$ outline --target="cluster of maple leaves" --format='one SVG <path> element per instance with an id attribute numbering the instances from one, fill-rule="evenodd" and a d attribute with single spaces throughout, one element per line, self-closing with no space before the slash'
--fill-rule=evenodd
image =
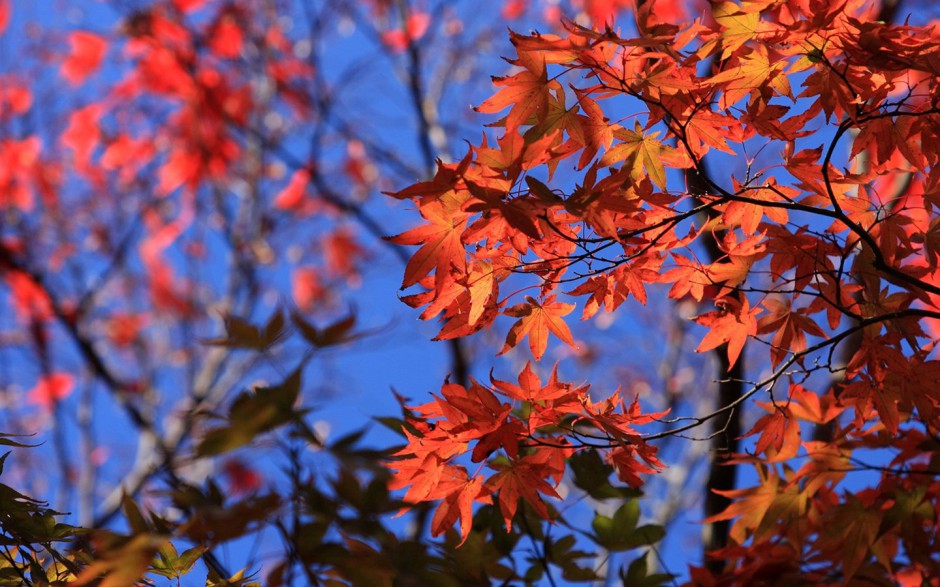
<path id="1" fill-rule="evenodd" d="M 652 2 L 637 3 L 635 36 L 623 35 L 600 20 L 591 28 L 568 22 L 565 34 L 513 34 L 512 74 L 493 79 L 498 91 L 475 110 L 500 116 L 496 141 L 486 137 L 458 163 L 440 163 L 435 177 L 391 194 L 414 202 L 425 223 L 390 240 L 417 247 L 405 271 L 402 288 L 420 287 L 404 301 L 442 323 L 438 340 L 469 336 L 507 316 L 511 321 L 501 354 L 527 342 L 535 361 L 542 359 L 552 335 L 570 346 L 575 344 L 565 319 L 576 308 L 559 296 L 581 298 L 583 319 L 618 309 L 631 296 L 643 304 L 650 288 L 667 288 L 670 299 L 696 301 L 702 309 L 694 321 L 703 328 L 697 351 L 719 350 L 732 366 L 748 352 L 761 360 L 741 399 L 717 412 L 742 409 L 746 400 L 761 393 L 767 413 L 750 430 L 757 443 L 733 462 L 754 464 L 761 482 L 753 487 L 724 492 L 734 503 L 712 520 L 734 520 L 729 546 L 712 554 L 727 561 L 724 578 L 739 581 L 894 581 L 917 586 L 940 577 L 936 524 L 940 364 L 933 356 L 940 318 L 937 239 L 940 190 L 940 36 L 934 28 L 876 21 L 877 4 L 855 0 L 748 0 L 715 2 L 703 18 L 672 23 Z M 557 516 L 544 504 L 564 475 L 566 458 L 578 451 L 602 449 L 622 480 L 634 486 L 658 468 L 654 439 L 691 429 L 717 414 L 649 436 L 632 428 L 660 417 L 623 404 L 619 393 L 594 404 L 586 388 L 559 383 L 555 371 L 544 387 L 528 364 L 515 385 L 497 381 L 465 387 L 447 382 L 432 402 L 414 409 L 414 428 L 393 467 L 409 502 L 441 500 L 432 526 L 435 534 L 458 522 L 466 540 L 473 503 L 497 500 L 509 526 L 521 500 L 546 519 Z M 881 473 L 873 487 L 841 486 L 848 472 L 860 469 Z M 715 585 L 722 578 L 704 569 L 692 569 L 695 582 Z M 562 164 L 573 164 L 577 185 L 560 182 Z M 874 465 L 852 455 L 863 448 L 881 451 Z M 702 261 L 706 240 L 719 250 L 718 258 Z"/>
<path id="2" fill-rule="evenodd" d="M 577 386 L 559 381 L 556 369 L 544 384 L 528 363 L 518 377 L 518 385 L 491 377 L 492 389 L 473 381 L 469 387 L 446 383 L 432 402 L 413 408 L 415 416 L 411 431 L 404 430 L 408 443 L 394 463 L 397 473 L 392 488 L 409 487 L 404 500 L 413 503 L 429 500 L 442 500 L 431 522 L 432 535 L 441 534 L 459 521 L 463 541 L 469 536 L 474 502 L 489 503 L 494 493 L 509 531 L 521 497 L 541 516 L 547 519 L 551 517 L 541 495 L 560 498 L 555 488 L 565 474 L 565 463 L 579 444 L 602 435 L 609 443 L 608 457 L 620 479 L 634 487 L 643 484 L 639 474 L 654 472 L 663 465 L 656 457 L 656 448 L 644 442 L 633 426 L 648 423 L 663 414 L 642 414 L 636 398 L 627 408 L 618 391 L 598 403 L 591 400 L 588 386 Z M 497 452 L 502 456 L 487 464 L 497 472 L 487 478 L 477 472 L 471 475 L 465 466 L 454 462 L 453 457 L 468 452 L 472 463 L 481 463 Z M 514 405 L 526 405 L 525 413 L 515 412 Z"/>

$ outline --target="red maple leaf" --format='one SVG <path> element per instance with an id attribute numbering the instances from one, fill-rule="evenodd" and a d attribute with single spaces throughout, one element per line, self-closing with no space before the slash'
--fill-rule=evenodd
<path id="1" fill-rule="evenodd" d="M 46 412 L 51 412 L 57 403 L 68 397 L 71 393 L 74 385 L 74 381 L 71 374 L 59 372 L 55 372 L 42 376 L 39 380 L 27 393 L 29 403 L 37 405 Z"/>
<path id="2" fill-rule="evenodd" d="M 68 39 L 70 50 L 68 57 L 63 62 L 60 69 L 61 74 L 71 85 L 76 86 L 82 83 L 99 68 L 107 50 L 107 41 L 99 35 L 85 31 L 77 31 L 70 34 Z"/>
<path id="3" fill-rule="evenodd" d="M 235 459 L 228 459 L 223 465 L 223 470 L 227 478 L 230 492 L 235 495 L 239 495 L 253 492 L 259 489 L 263 482 L 263 477 L 258 471 L 244 464 L 241 460 Z"/>
<path id="4" fill-rule="evenodd" d="M 209 47 L 218 57 L 233 59 L 238 57 L 241 52 L 243 44 L 243 34 L 242 29 L 237 20 L 235 15 L 230 11 L 226 11 L 220 17 L 212 31 L 209 41 Z"/>
<path id="5" fill-rule="evenodd" d="M 825 333 L 807 313 L 806 308 L 800 308 L 795 310 L 791 308 L 791 300 L 787 299 L 782 301 L 767 297 L 761 304 L 772 313 L 761 318 L 758 324 L 758 334 L 775 333 L 771 342 L 770 354 L 772 366 L 776 367 L 790 353 L 799 353 L 806 349 L 806 334 L 824 338 Z"/>
<path id="6" fill-rule="evenodd" d="M 7 27 L 9 23 L 11 16 L 11 6 L 9 0 L 0 0 L 0 34 L 3 34 Z"/>
<path id="7" fill-rule="evenodd" d="M 413 12 L 408 17 L 404 28 L 394 29 L 384 32 L 381 36 L 381 40 L 394 53 L 401 53 L 405 51 L 411 43 L 418 40 L 424 36 L 430 24 L 431 20 L 430 14 L 423 12 Z"/>
<path id="8" fill-rule="evenodd" d="M 74 152 L 76 161 L 80 168 L 89 166 L 92 153 L 100 141 L 99 121 L 104 109 L 99 105 L 95 104 L 76 110 L 70 115 L 68 126 L 61 136 L 60 143 Z"/>

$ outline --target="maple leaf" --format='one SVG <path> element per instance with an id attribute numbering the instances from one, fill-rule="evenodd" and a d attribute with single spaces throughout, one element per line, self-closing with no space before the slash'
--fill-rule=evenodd
<path id="1" fill-rule="evenodd" d="M 760 95 L 765 87 L 771 88 L 779 94 L 793 98 L 788 79 L 782 69 L 783 64 L 778 62 L 771 63 L 766 46 L 759 45 L 749 54 L 739 58 L 738 64 L 710 78 L 709 83 L 722 88 L 723 93 L 719 101 L 719 108 L 726 110 L 742 98 L 748 95 Z"/>
<path id="2" fill-rule="evenodd" d="M 33 404 L 37 405 L 47 413 L 51 412 L 57 404 L 66 398 L 70 395 L 74 386 L 74 380 L 71 374 L 60 372 L 55 372 L 42 376 L 39 380 L 27 393 L 28 401 Z"/>
<path id="3" fill-rule="evenodd" d="M 804 515 L 807 507 L 807 498 L 795 484 L 781 485 L 779 476 L 771 470 L 767 471 L 759 470 L 760 483 L 754 487 L 734 490 L 714 490 L 719 494 L 732 499 L 732 503 L 722 512 L 706 519 L 705 523 L 737 518 L 732 527 L 731 537 L 740 544 L 744 543 L 747 537 L 745 532 L 752 531 L 754 542 L 764 541 L 780 520 L 791 521 Z"/>
<path id="4" fill-rule="evenodd" d="M 426 32 L 431 22 L 431 17 L 428 13 L 422 12 L 412 12 L 408 17 L 403 28 L 399 28 L 386 31 L 382 33 L 381 38 L 382 42 L 395 54 L 402 53 L 408 48 L 410 44 L 422 38 Z"/>
<path id="5" fill-rule="evenodd" d="M 31 211 L 34 203 L 34 197 L 30 179 L 33 172 L 40 160 L 40 154 L 42 147 L 38 137 L 33 136 L 19 141 L 12 140 L 0 141 L 0 207 L 14 206 L 25 212 Z"/>
<path id="6" fill-rule="evenodd" d="M 614 139 L 614 129 L 616 125 L 611 125 L 604 115 L 603 111 L 597 103 L 588 96 L 586 92 L 577 91 L 578 102 L 585 116 L 575 116 L 567 127 L 571 140 L 583 149 L 577 165 L 577 169 L 583 169 L 594 157 L 600 148 L 609 149 Z"/>
<path id="7" fill-rule="evenodd" d="M 306 193 L 310 180 L 310 173 L 305 169 L 299 169 L 292 173 L 291 177 L 287 185 L 274 198 L 271 205 L 276 209 L 298 212 L 303 212 L 308 211 L 308 207 L 305 203 L 306 199 Z"/>
<path id="8" fill-rule="evenodd" d="M 433 494 L 443 480 L 466 478 L 466 472 L 463 467 L 447 464 L 450 457 L 463 451 L 466 446 L 454 441 L 444 432 L 433 435 L 417 436 L 406 429 L 402 430 L 408 443 L 403 449 L 392 456 L 399 458 L 388 464 L 394 470 L 389 483 L 389 489 L 408 488 L 402 501 L 413 504 L 434 499 Z M 398 513 L 404 513 L 407 508 Z"/>
<path id="9" fill-rule="evenodd" d="M 512 133 L 533 115 L 544 118 L 548 110 L 549 89 L 558 87 L 557 82 L 549 82 L 544 56 L 540 53 L 524 51 L 520 51 L 517 60 L 509 62 L 524 69 L 518 73 L 508 77 L 493 77 L 493 83 L 501 89 L 474 109 L 479 113 L 495 113 L 511 107 L 505 123 L 507 133 Z"/>
<path id="10" fill-rule="evenodd" d="M 538 402 L 548 402 L 562 398 L 573 393 L 582 393 L 586 391 L 587 387 L 573 390 L 570 385 L 560 383 L 557 371 L 558 367 L 557 362 L 553 369 L 549 381 L 543 386 L 540 378 L 532 368 L 528 361 L 518 376 L 518 385 L 496 379 L 490 373 L 490 380 L 498 391 L 514 399 L 533 403 Z"/>
<path id="11" fill-rule="evenodd" d="M 5 80 L 0 88 L 0 118 L 5 118 L 8 112 L 17 115 L 27 112 L 33 104 L 33 95 L 30 89 L 24 85 L 20 85 L 15 81 L 11 79 Z"/>
<path id="12" fill-rule="evenodd" d="M 762 317 L 758 323 L 758 334 L 775 333 L 771 343 L 770 351 L 772 366 L 776 367 L 789 353 L 799 353 L 806 349 L 806 342 L 805 333 L 822 338 L 826 337 L 825 332 L 808 316 L 805 308 L 791 309 L 791 299 L 778 300 L 773 298 L 766 298 L 761 304 L 770 311 L 769 315 Z"/>
<path id="13" fill-rule="evenodd" d="M 512 259 L 502 257 L 479 262 L 473 264 L 468 274 L 466 286 L 469 293 L 469 313 L 467 319 L 468 327 L 476 325 L 485 312 L 492 307 L 491 300 L 495 301 L 498 296 L 498 282 L 505 278 L 513 263 Z"/>
<path id="14" fill-rule="evenodd" d="M 490 380 L 497 392 L 516 400 L 527 402 L 531 410 L 528 415 L 528 434 L 544 426 L 556 426 L 558 422 L 569 415 L 582 413 L 583 409 L 582 401 L 589 389 L 588 385 L 576 387 L 569 383 L 562 383 L 558 378 L 558 364 L 554 366 L 549 380 L 543 386 L 541 380 L 532 368 L 528 361 L 518 376 L 518 385 L 496 379 L 490 373 Z"/>
<path id="15" fill-rule="evenodd" d="M 789 391 L 789 409 L 792 415 L 798 419 L 818 424 L 827 424 L 836 418 L 844 411 L 845 407 L 840 405 L 832 389 L 826 395 L 822 396 L 812 392 L 797 384 L 791 384 Z"/>
<path id="16" fill-rule="evenodd" d="M 64 147 L 71 149 L 75 153 L 76 161 L 80 167 L 89 167 L 92 153 L 100 141 L 99 119 L 103 113 L 103 109 L 100 105 L 94 104 L 77 110 L 70 115 L 68 126 L 61 136 L 60 141 Z"/>
<path id="17" fill-rule="evenodd" d="M 458 520 L 461 538 L 458 546 L 463 545 L 469 536 L 473 521 L 472 506 L 475 501 L 488 501 L 489 490 L 483 487 L 483 477 L 477 476 L 467 479 L 465 470 L 457 477 L 452 484 L 448 486 L 448 491 L 437 508 L 431 520 L 431 534 L 436 537 L 450 529 Z"/>
<path id="18" fill-rule="evenodd" d="M 516 459 L 500 460 L 490 463 L 490 466 L 499 472 L 488 479 L 485 485 L 486 489 L 492 493 L 498 493 L 498 503 L 506 525 L 507 532 L 511 531 L 513 519 L 517 510 L 519 499 L 523 499 L 539 516 L 545 519 L 551 518 L 546 505 L 540 496 L 544 494 L 561 500 L 560 496 L 546 480 L 544 474 L 545 467 L 538 457 L 530 455 L 523 455 Z"/>
<path id="19" fill-rule="evenodd" d="M 466 252 L 461 241 L 461 233 L 466 223 L 467 213 L 460 214 L 441 201 L 431 201 L 420 208 L 421 214 L 430 223 L 392 237 L 387 237 L 389 241 L 405 245 L 423 245 L 413 255 L 406 266 L 402 289 L 410 287 L 434 270 L 436 287 L 439 292 L 452 270 L 463 274 L 466 264 Z"/>
<path id="20" fill-rule="evenodd" d="M 684 126 L 687 141 L 692 148 L 693 155 L 700 160 L 711 148 L 734 155 L 735 151 L 728 145 L 728 138 L 743 140 L 743 134 L 735 120 L 710 110 L 694 110 L 687 119 Z"/>
<path id="21" fill-rule="evenodd" d="M 158 171 L 158 179 L 157 194 L 163 196 L 167 196 L 182 186 L 192 188 L 198 184 L 203 172 L 203 166 L 201 158 L 197 154 L 181 148 L 176 148 L 171 151 L 168 158 Z"/>
<path id="22" fill-rule="evenodd" d="M 711 284 L 723 284 L 716 297 L 721 297 L 727 295 L 746 280 L 751 268 L 755 262 L 764 256 L 764 248 L 762 244 L 764 234 L 757 234 L 737 243 L 734 231 L 728 231 L 719 246 L 727 254 L 728 262 L 714 262 L 706 268 L 706 273 Z"/>
<path id="23" fill-rule="evenodd" d="M 698 301 L 702 301 L 705 294 L 705 287 L 710 284 L 706 271 L 701 265 L 675 252 L 670 253 L 677 266 L 662 273 L 659 280 L 665 283 L 673 283 L 667 296 L 672 299 L 680 299 L 687 295 Z"/>
<path id="24" fill-rule="evenodd" d="M 760 13 L 744 11 L 741 6 L 733 2 L 727 1 L 711 4 L 712 15 L 715 20 L 722 28 L 720 37 L 722 42 L 722 60 L 726 59 L 746 43 L 754 39 L 760 29 Z"/>
<path id="25" fill-rule="evenodd" d="M 816 71 L 809 75 L 803 83 L 804 90 L 796 98 L 809 97 L 816 97 L 816 102 L 826 114 L 827 121 L 834 117 L 838 119 L 854 109 L 856 98 L 852 90 L 835 69 L 826 65 L 821 64 L 816 66 Z"/>
<path id="26" fill-rule="evenodd" d="M 819 545 L 828 550 L 833 550 L 842 564 L 842 572 L 847 582 L 854 578 L 862 564 L 870 555 L 874 548 L 885 513 L 884 509 L 873 503 L 868 503 L 857 495 L 847 494 L 845 503 L 838 505 L 830 511 L 824 524 L 821 524 L 822 534 Z"/>
<path id="27" fill-rule="evenodd" d="M 798 422 L 792 415 L 787 407 L 777 407 L 772 404 L 758 403 L 771 414 L 763 415 L 744 436 L 751 436 L 759 432 L 760 436 L 754 450 L 756 454 L 767 453 L 767 462 L 778 462 L 790 460 L 798 454 L 800 446 L 800 427 Z M 773 450 L 768 452 L 768 448 Z"/>
<path id="28" fill-rule="evenodd" d="M 120 133 L 109 142 L 101 156 L 100 161 L 101 167 L 106 170 L 118 171 L 122 182 L 129 183 L 139 168 L 150 162 L 154 155 L 155 151 L 153 144 L 146 138 L 135 139 L 124 133 Z"/>
<path id="29" fill-rule="evenodd" d="M 263 481 L 263 477 L 254 469 L 244 464 L 241 460 L 235 459 L 227 459 L 223 465 L 223 470 L 229 482 L 229 490 L 235 495 L 239 495 L 251 493 L 261 488 Z"/>
<path id="30" fill-rule="evenodd" d="M 54 315 L 53 305 L 48 292 L 27 273 L 20 271 L 7 271 L 4 276 L 10 289 L 14 311 L 19 321 L 24 324 L 28 324 L 34 321 L 43 322 L 51 319 Z"/>
<path id="31" fill-rule="evenodd" d="M 358 243 L 354 234 L 348 226 L 342 226 L 321 238 L 321 244 L 327 273 L 334 276 L 344 277 L 351 283 L 358 283 L 359 279 L 357 268 L 357 264 L 363 261 L 366 257 L 366 250 Z"/>
<path id="32" fill-rule="evenodd" d="M 308 312 L 324 301 L 329 299 L 331 293 L 328 287 L 322 281 L 320 277 L 320 271 L 311 267 L 303 267 L 295 269 L 292 275 L 291 280 L 292 286 L 291 290 L 293 299 L 297 306 L 301 312 Z"/>
<path id="33" fill-rule="evenodd" d="M 86 31 L 77 31 L 70 34 L 68 38 L 70 49 L 68 57 L 62 64 L 60 68 L 61 75 L 73 86 L 80 85 L 99 68 L 107 50 L 107 41 L 99 35 Z"/>
<path id="34" fill-rule="evenodd" d="M 668 411 L 653 413 L 643 413 L 637 396 L 626 409 L 619 389 L 602 401 L 593 402 L 587 397 L 583 398 L 584 413 L 583 420 L 588 422 L 595 426 L 620 444 L 639 445 L 643 443 L 639 433 L 632 426 L 649 423 L 665 415 Z M 656 461 L 649 464 L 662 465 Z"/>
<path id="35" fill-rule="evenodd" d="M 810 441 L 803 443 L 808 459 L 803 465 L 793 476 L 791 480 L 794 484 L 801 481 L 804 485 L 804 492 L 808 495 L 816 495 L 823 486 L 834 487 L 844 478 L 852 466 L 850 458 L 851 453 L 847 450 L 823 441 Z"/>
<path id="36" fill-rule="evenodd" d="M 897 434 L 902 420 L 902 414 L 899 408 L 900 397 L 896 386 L 875 380 L 868 373 L 862 373 L 857 380 L 844 386 L 840 395 L 840 402 L 849 405 L 855 403 L 856 422 L 860 424 L 872 416 L 870 412 L 872 408 L 876 410 L 881 422 L 890 433 Z"/>
<path id="37" fill-rule="evenodd" d="M 528 9 L 529 0 L 509 0 L 504 4 L 500 14 L 504 20 L 514 20 L 523 16 Z"/>
<path id="38" fill-rule="evenodd" d="M 10 21 L 11 17 L 11 7 L 10 0 L 0 0 L 0 36 L 4 33 Z"/>
<path id="39" fill-rule="evenodd" d="M 609 274 L 603 274 L 592 277 L 577 287 L 567 293 L 573 296 L 591 295 L 585 304 L 581 319 L 585 320 L 594 316 L 601 307 L 605 307 L 606 311 L 611 312 L 626 299 L 626 294 L 618 290 L 615 278 Z"/>
<path id="40" fill-rule="evenodd" d="M 562 318 L 574 310 L 574 304 L 567 304 L 555 301 L 555 296 L 548 296 L 541 304 L 532 297 L 526 296 L 526 302 L 506 309 L 503 314 L 519 318 L 517 322 L 510 328 L 503 348 L 499 354 L 504 354 L 517 345 L 528 335 L 531 353 L 537 361 L 541 359 L 547 347 L 549 331 L 570 346 L 576 347 L 568 326 Z"/>
<path id="41" fill-rule="evenodd" d="M 483 212 L 479 222 L 475 223 L 470 229 L 470 234 L 477 235 L 481 223 L 488 224 L 495 224 L 500 217 L 504 223 L 509 233 L 518 232 L 532 240 L 538 240 L 540 236 L 535 220 L 538 203 L 530 199 L 516 199 L 507 200 L 508 182 L 492 182 L 488 185 L 480 185 L 475 182 L 467 181 L 468 192 L 474 197 L 464 207 L 465 211 L 472 213 Z M 515 240 L 510 236 L 510 240 L 515 244 Z M 494 232 L 498 229 L 492 228 Z M 497 240 L 506 240 L 502 238 Z"/>
<path id="42" fill-rule="evenodd" d="M 735 364 L 748 338 L 757 334 L 757 323 L 756 316 L 763 311 L 759 307 L 751 309 L 747 298 L 743 293 L 736 297 L 724 297 L 715 301 L 715 305 L 721 309 L 700 315 L 695 319 L 697 323 L 710 329 L 696 349 L 696 353 L 714 349 L 723 344 L 727 343 L 727 355 L 729 363 L 729 369 Z"/>
<path id="43" fill-rule="evenodd" d="M 771 178 L 761 186 L 742 189 L 735 179 L 734 184 L 735 191 L 751 201 L 735 200 L 728 202 L 724 210 L 723 221 L 730 226 L 740 226 L 745 235 L 752 235 L 756 232 L 763 217 L 767 216 L 771 221 L 784 225 L 788 222 L 789 216 L 786 208 L 774 206 L 764 206 L 761 202 L 778 202 L 787 200 L 792 201 L 800 194 L 797 190 L 778 185 L 775 179 Z"/>
<path id="44" fill-rule="evenodd" d="M 237 20 L 236 16 L 232 10 L 223 11 L 210 34 L 209 43 L 210 49 L 218 56 L 224 58 L 233 59 L 238 57 L 242 50 L 243 44 L 243 34 L 242 29 Z"/>
<path id="45" fill-rule="evenodd" d="M 666 177 L 663 156 L 667 148 L 657 139 L 658 131 L 645 136 L 639 121 L 635 121 L 634 131 L 621 128 L 615 129 L 613 135 L 622 141 L 610 148 L 600 160 L 600 166 L 608 166 L 623 161 L 630 170 L 634 179 L 640 179 L 645 171 L 654 184 L 664 190 L 666 189 Z"/>
<path id="46" fill-rule="evenodd" d="M 645 482 L 639 474 L 651 474 L 656 473 L 665 466 L 656 458 L 657 447 L 644 443 L 635 444 L 621 444 L 610 450 L 607 454 L 607 461 L 613 466 L 618 478 L 633 488 L 641 487 Z"/>

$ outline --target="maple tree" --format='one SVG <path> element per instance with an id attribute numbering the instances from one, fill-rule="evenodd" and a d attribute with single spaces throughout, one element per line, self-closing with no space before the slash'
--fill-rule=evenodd
<path id="1" fill-rule="evenodd" d="M 650 0 L 508 1 L 475 7 L 394 0 L 315 2 L 159 0 L 88 7 L 60 26 L 22 3 L 0 0 L 0 40 L 23 55 L 0 75 L 0 382 L 5 409 L 0 444 L 14 451 L 0 459 L 0 585 L 179 583 L 227 585 L 557 584 L 619 579 L 627 584 L 937 584 L 937 339 L 940 321 L 937 239 L 940 44 L 927 4 L 849 0 L 654 1 Z M 360 410 L 349 389 L 365 363 L 391 384 L 395 368 L 355 354 L 375 346 L 416 344 L 427 333 L 374 315 L 381 294 L 404 315 L 437 322 L 436 336 L 401 368 L 439 379 L 434 394 L 405 380 L 400 414 L 334 438 L 319 415 L 324 403 Z M 699 559 L 676 547 L 692 535 L 703 544 Z"/>
<path id="2" fill-rule="evenodd" d="M 937 224 L 938 155 L 938 39 L 934 26 L 892 22 L 897 2 L 712 1 L 699 18 L 684 18 L 654 2 L 636 2 L 634 28 L 599 8 L 591 23 L 568 21 L 557 34 L 513 34 L 512 75 L 493 79 L 497 91 L 475 109 L 498 117 L 495 147 L 486 136 L 457 163 L 440 163 L 435 179 L 391 194 L 414 202 L 427 223 L 391 240 L 413 246 L 416 234 L 431 234 L 406 268 L 403 288 L 417 284 L 423 291 L 404 300 L 442 323 L 437 339 L 465 337 L 512 319 L 500 355 L 528 341 L 532 358 L 542 360 L 550 338 L 576 346 L 566 319 L 580 298 L 583 320 L 647 299 L 653 290 L 694 308 L 696 352 L 717 352 L 716 405 L 706 413 L 648 413 L 639 404 L 636 380 L 600 400 L 584 386 L 541 382 L 527 363 L 516 384 L 446 384 L 432 402 L 413 407 L 415 429 L 391 466 L 408 502 L 440 501 L 431 532 L 442 533 L 456 523 L 465 541 L 471 534 L 473 503 L 497 503 L 508 530 L 518 521 L 521 503 L 535 516 L 560 523 L 558 490 L 568 462 L 597 453 L 624 485 L 635 488 L 668 465 L 657 458 L 658 442 L 711 424 L 715 465 L 708 480 L 706 563 L 690 570 L 694 584 L 935 584 L 940 572 L 935 555 L 937 390 L 938 274 L 931 238 Z M 745 433 L 740 415 L 757 398 L 765 413 Z M 755 469 L 754 485 L 738 488 L 733 471 L 745 464 Z M 877 473 L 872 483 L 849 480 L 855 470 Z"/>
<path id="3" fill-rule="evenodd" d="M 445 91 L 464 90 L 480 76 L 467 56 L 490 42 L 494 28 L 464 26 L 461 14 L 399 2 L 272 2 L 205 0 L 80 3 L 49 12 L 50 4 L 0 0 L 0 39 L 4 62 L 0 79 L 0 392 L 4 405 L 0 445 L 12 447 L 0 487 L 0 584 L 91 584 L 311 584 L 337 582 L 380 584 L 399 574 L 424 585 L 474 557 L 405 532 L 391 517 L 402 505 L 385 487 L 389 473 L 377 463 L 391 451 L 371 448 L 363 439 L 370 422 L 347 416 L 332 436 L 320 408 L 340 389 L 347 404 L 363 403 L 355 366 L 384 339 L 413 341 L 419 338 L 363 307 L 388 280 L 377 268 L 390 259 L 404 261 L 404 251 L 380 239 L 389 233 L 379 190 L 429 174 L 461 117 L 444 114 Z M 466 376 L 470 353 L 454 342 L 445 353 L 423 350 L 458 378 Z M 374 86 L 360 86 L 370 76 L 396 97 L 386 109 L 361 110 Z M 401 112 L 414 112 L 407 149 L 399 131 Z M 447 71 L 456 65 L 466 81 Z M 239 556 L 222 556 L 231 545 Z"/>

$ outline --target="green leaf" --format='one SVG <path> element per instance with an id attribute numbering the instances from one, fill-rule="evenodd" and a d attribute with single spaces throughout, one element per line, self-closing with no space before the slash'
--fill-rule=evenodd
<path id="1" fill-rule="evenodd" d="M 665 531 L 664 527 L 657 525 L 645 525 L 636 529 L 629 541 L 631 549 L 641 546 L 646 546 L 654 544 L 662 540 L 665 535 Z"/>
<path id="2" fill-rule="evenodd" d="M 223 319 L 226 335 L 222 337 L 204 340 L 206 344 L 238 349 L 265 350 L 269 349 L 286 338 L 289 333 L 285 328 L 285 320 L 281 310 L 276 308 L 263 328 L 254 325 L 244 319 L 234 315 L 225 315 Z"/>
<path id="3" fill-rule="evenodd" d="M 126 493 L 122 497 L 122 508 L 131 530 L 136 534 L 146 533 L 150 530 L 149 526 L 144 518 L 135 502 Z"/>
<path id="4" fill-rule="evenodd" d="M 612 551 L 626 550 L 628 541 L 636 527 L 639 516 L 639 505 L 637 500 L 631 499 L 624 503 L 615 513 L 613 517 L 607 517 L 597 512 L 592 523 L 594 534 L 593 539 L 599 544 L 605 548 Z"/>
<path id="5" fill-rule="evenodd" d="M 351 333 L 356 323 L 356 315 L 351 313 L 347 316 L 321 329 L 308 322 L 296 311 L 291 311 L 291 320 L 306 341 L 315 347 L 320 348 L 337 345 L 354 340 L 357 336 Z"/>
<path id="6" fill-rule="evenodd" d="M 671 582 L 675 576 L 664 573 L 656 573 L 652 575 L 648 575 L 648 565 L 647 560 L 650 553 L 646 553 L 632 561 L 627 570 L 621 569 L 620 576 L 623 584 L 633 587 L 660 587 Z"/>
<path id="7" fill-rule="evenodd" d="M 607 517 L 598 513 L 591 524 L 594 531 L 593 540 L 608 550 L 615 552 L 632 549 L 641 546 L 654 544 L 663 538 L 665 531 L 661 526 L 647 525 L 637 528 L 637 524 L 640 513 L 638 500 L 630 499 L 621 506 L 612 517 Z"/>
<path id="8" fill-rule="evenodd" d="M 546 538 L 546 556 L 551 563 L 559 567 L 562 571 L 562 575 L 565 580 L 571 582 L 584 582 L 596 580 L 597 576 L 590 565 L 594 555 L 590 553 L 573 549 L 576 543 L 574 535 L 567 535 L 553 542 Z M 589 560 L 589 566 L 583 566 L 577 563 L 585 559 Z"/>
<path id="9" fill-rule="evenodd" d="M 621 499 L 633 497 L 637 497 L 642 494 L 637 490 L 625 487 L 615 487 L 608 481 L 613 472 L 613 468 L 602 460 L 597 450 L 578 451 L 569 461 L 575 486 L 587 492 L 592 498 L 600 500 L 611 499 Z"/>
<path id="10" fill-rule="evenodd" d="M 251 581 L 251 577 L 245 577 L 245 573 L 246 569 L 243 569 L 226 579 L 222 578 L 218 574 L 211 570 L 209 572 L 206 579 L 205 587 L 261 587 L 260 583 Z"/>
<path id="11" fill-rule="evenodd" d="M 228 424 L 208 431 L 196 448 L 197 455 L 202 457 L 218 455 L 251 443 L 255 437 L 302 417 L 305 411 L 295 409 L 301 386 L 301 372 L 304 365 L 300 365 L 283 383 L 273 387 L 257 388 L 252 392 L 244 392 L 237 397 L 229 409 Z"/>

